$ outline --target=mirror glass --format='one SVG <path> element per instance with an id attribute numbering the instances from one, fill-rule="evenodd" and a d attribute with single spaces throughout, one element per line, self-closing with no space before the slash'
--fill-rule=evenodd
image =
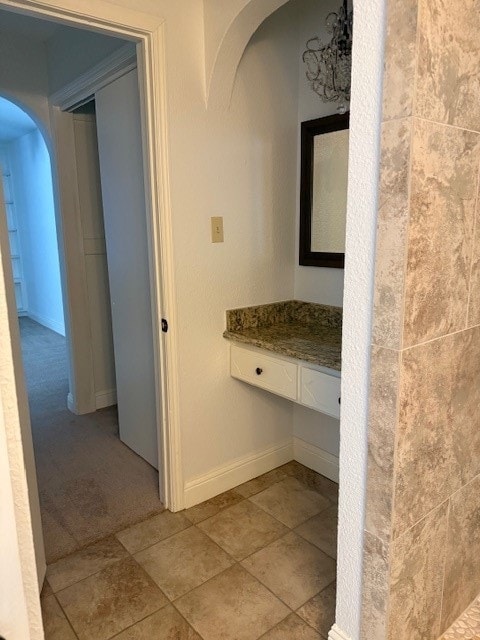
<path id="1" fill-rule="evenodd" d="M 345 253 L 345 239 L 348 171 L 348 154 L 349 130 L 341 130 L 314 136 L 313 155 L 313 177 L 312 200 L 311 229 L 311 252 Z"/>
<path id="2" fill-rule="evenodd" d="M 300 194 L 300 232 L 299 265 L 338 268 L 344 268 L 348 173 L 349 129 L 349 113 L 337 114 L 303 122 L 301 126 L 301 171 Z"/>

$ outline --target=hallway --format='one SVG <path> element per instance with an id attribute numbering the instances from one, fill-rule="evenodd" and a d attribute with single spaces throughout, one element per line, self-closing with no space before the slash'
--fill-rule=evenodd
<path id="1" fill-rule="evenodd" d="M 66 339 L 26 317 L 19 318 L 24 368 L 28 393 L 47 562 L 52 562 L 150 515 L 161 512 L 163 508 L 158 495 L 158 472 L 119 440 L 116 407 L 110 407 L 91 414 L 79 416 L 72 414 L 66 407 L 68 389 Z"/>

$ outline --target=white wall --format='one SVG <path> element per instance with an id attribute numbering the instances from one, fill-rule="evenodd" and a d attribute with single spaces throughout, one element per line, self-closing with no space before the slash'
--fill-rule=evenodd
<path id="1" fill-rule="evenodd" d="M 365 513 L 370 356 L 375 258 L 375 245 L 380 156 L 380 140 L 385 31 L 386 0 L 354 0 L 354 37 L 350 131 L 349 178 L 347 217 L 342 363 L 342 394 L 340 460 L 340 496 L 338 545 L 337 602 L 336 621 L 343 637 L 360 640 L 363 549 L 363 533 Z"/>
<path id="2" fill-rule="evenodd" d="M 338 0 L 326 0 L 322 2 L 315 0 L 302 0 L 299 16 L 299 39 L 298 58 L 299 64 L 298 143 L 298 153 L 300 158 L 301 141 L 300 136 L 301 122 L 337 113 L 338 103 L 324 103 L 310 87 L 305 75 L 306 68 L 301 57 L 306 48 L 306 41 L 317 35 L 324 41 L 329 37 L 325 28 L 325 20 L 328 13 L 338 10 L 339 4 Z M 295 280 L 294 297 L 300 300 L 343 307 L 343 287 L 344 269 L 337 269 L 301 266 L 298 263 L 299 229 L 299 196 L 297 196 L 296 205 L 295 259 L 294 264 Z M 338 458 L 340 437 L 340 424 L 338 420 L 298 405 L 294 409 L 294 436 Z M 297 164 L 297 195 L 300 189 L 300 159 Z"/>
<path id="3" fill-rule="evenodd" d="M 21 106 L 26 108 L 30 115 L 34 114 L 40 122 L 36 122 L 48 132 L 50 128 L 49 107 L 47 98 L 48 90 L 47 52 L 44 44 L 30 40 L 21 36 L 2 32 L 0 24 L 0 59 L 2 63 L 0 67 L 0 95 L 16 102 Z"/>
<path id="4" fill-rule="evenodd" d="M 22 252 L 22 259 L 24 278 L 26 284 L 28 304 L 27 313 L 31 318 L 62 335 L 65 335 L 59 258 L 55 217 L 52 177 L 49 153 L 41 133 L 38 129 L 9 143 L 8 149 L 13 186 L 13 191 Z"/>
<path id="5" fill-rule="evenodd" d="M 171 145 L 175 155 L 182 153 L 182 175 L 173 173 L 175 234 L 177 270 L 181 392 L 184 401 L 181 408 L 184 470 L 187 481 L 239 458 L 284 442 L 292 433 L 292 403 L 234 380 L 229 375 L 229 344 L 222 338 L 226 309 L 291 298 L 293 293 L 294 221 L 296 178 L 296 123 L 298 77 L 297 48 L 295 7 L 291 6 L 279 11 L 260 28 L 247 47 L 239 67 L 229 112 L 202 112 L 198 105 L 181 119 L 188 129 L 184 144 L 177 150 L 178 138 L 173 136 Z M 225 244 L 211 244 L 209 236 L 209 216 L 224 215 Z"/>
<path id="6" fill-rule="evenodd" d="M 306 67 L 302 59 L 302 55 L 306 48 L 306 41 L 315 36 L 319 36 L 322 41 L 327 41 L 331 36 L 325 30 L 325 19 L 330 12 L 337 11 L 340 5 L 339 0 L 303 0 L 299 16 L 299 47 L 298 51 L 299 71 L 299 95 L 298 118 L 299 125 L 298 140 L 298 147 L 300 153 L 300 126 L 301 122 L 337 113 L 338 103 L 324 103 L 320 98 L 310 87 L 305 75 Z M 295 274 L 295 299 L 337 306 L 343 306 L 343 281 L 344 273 L 343 269 L 322 268 L 305 266 L 299 266 L 298 261 L 299 227 L 299 198 L 297 198 Z M 298 163 L 298 190 L 300 183 L 300 163 Z"/>
<path id="7" fill-rule="evenodd" d="M 116 403 L 115 367 L 112 332 L 110 298 L 103 218 L 103 212 L 95 115 L 73 114 L 73 120 L 76 167 L 78 186 L 78 204 L 81 223 L 88 298 L 88 310 L 92 345 L 95 406 L 99 408 Z"/>
<path id="8" fill-rule="evenodd" d="M 13 640 L 22 640 L 29 637 L 29 631 L 28 616 L 23 585 L 18 544 L 14 503 L 14 498 L 12 490 L 3 411 L 0 411 L 0 525 L 2 533 L 2 551 L 0 555 L 0 574 L 5 578 L 0 581 L 0 629 L 4 637 Z"/>
<path id="9" fill-rule="evenodd" d="M 8 244 L 8 235 L 3 203 L 3 191 L 0 183 L 0 505 L 0 524 L 1 532 L 0 573 L 2 577 L 0 591 L 0 633 L 8 640 L 44 640 L 39 603 L 39 582 L 43 582 L 46 569 L 32 439 L 29 423 L 28 402 L 24 385 L 19 384 L 22 374 L 19 333 L 12 282 L 12 271 L 9 252 L 3 250 Z"/>

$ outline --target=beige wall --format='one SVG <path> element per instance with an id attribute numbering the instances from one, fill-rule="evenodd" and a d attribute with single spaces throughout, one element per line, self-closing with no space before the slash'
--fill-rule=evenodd
<path id="1" fill-rule="evenodd" d="M 480 392 L 478 384 L 480 373 L 480 242 L 478 218 L 478 175 L 480 167 L 480 87 L 478 83 L 480 16 L 474 2 L 467 0 L 389 0 L 383 118 L 383 128 L 372 361 L 368 483 L 363 637 L 371 639 L 436 640 L 480 592 Z"/>

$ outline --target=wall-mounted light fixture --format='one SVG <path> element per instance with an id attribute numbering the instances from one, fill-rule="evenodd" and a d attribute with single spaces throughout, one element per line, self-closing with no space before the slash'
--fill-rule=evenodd
<path id="1" fill-rule="evenodd" d="M 307 67 L 306 76 L 313 91 L 317 93 L 324 102 L 339 102 L 338 112 L 345 113 L 347 109 L 347 104 L 350 100 L 352 51 L 353 10 L 349 10 L 347 6 L 347 0 L 343 0 L 343 4 L 338 11 L 330 13 L 326 19 L 327 32 L 332 34 L 331 40 L 325 44 L 317 36 L 307 41 L 306 45 L 307 49 L 303 54 L 303 60 Z"/>

